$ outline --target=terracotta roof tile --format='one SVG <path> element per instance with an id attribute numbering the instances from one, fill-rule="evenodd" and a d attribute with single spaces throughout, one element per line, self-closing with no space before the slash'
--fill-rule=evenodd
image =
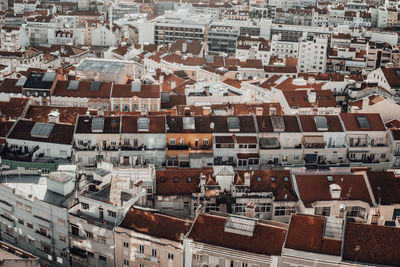
<path id="1" fill-rule="evenodd" d="M 286 233 L 286 229 L 258 222 L 254 230 L 252 237 L 226 232 L 224 229 L 227 217 L 215 215 L 201 214 L 194 223 L 193 227 L 188 237 L 194 240 L 194 241 L 212 245 L 222 247 L 258 254 L 271 255 L 280 255 Z"/>
<path id="2" fill-rule="evenodd" d="M 181 238 L 181 234 L 186 234 L 189 230 L 193 222 L 186 220 L 170 216 L 164 215 L 154 211 L 148 211 L 132 207 L 127 213 L 123 221 L 121 222 L 120 227 L 122 227 L 140 233 L 159 238 L 162 238 L 178 242 L 182 242 Z"/>

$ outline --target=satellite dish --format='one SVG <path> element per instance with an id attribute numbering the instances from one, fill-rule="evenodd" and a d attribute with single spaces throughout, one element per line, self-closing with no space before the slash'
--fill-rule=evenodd
<path id="1" fill-rule="evenodd" d="M 210 124 L 210 128 L 213 129 L 214 129 L 215 125 L 214 122 L 211 122 Z"/>

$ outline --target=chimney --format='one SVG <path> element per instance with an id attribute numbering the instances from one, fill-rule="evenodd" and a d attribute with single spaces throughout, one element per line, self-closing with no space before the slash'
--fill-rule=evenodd
<path id="1" fill-rule="evenodd" d="M 112 10 L 112 3 L 110 3 L 109 8 L 109 21 L 110 25 L 109 25 L 111 33 L 113 30 L 113 25 Z"/>
<path id="2" fill-rule="evenodd" d="M 253 202 L 249 202 L 246 206 L 245 211 L 245 215 L 246 217 L 255 218 L 256 216 L 256 204 Z"/>
<path id="3" fill-rule="evenodd" d="M 311 92 L 311 90 L 308 90 L 307 93 L 308 97 L 308 101 L 311 103 L 315 103 L 316 101 L 316 92 Z"/>
<path id="4" fill-rule="evenodd" d="M 174 89 L 176 86 L 176 82 L 177 81 L 173 80 L 171 82 L 171 89 Z"/>
<path id="5" fill-rule="evenodd" d="M 251 174 L 249 172 L 245 172 L 244 177 L 245 181 L 244 181 L 246 186 L 250 186 L 250 184 Z"/>
<path id="6" fill-rule="evenodd" d="M 269 115 L 272 116 L 276 115 L 276 108 L 274 107 L 270 107 L 269 110 Z"/>
<path id="7" fill-rule="evenodd" d="M 369 105 L 369 99 L 368 97 L 364 97 L 362 100 L 362 105 L 361 110 L 362 110 L 366 109 Z"/>
<path id="8" fill-rule="evenodd" d="M 308 78 L 308 84 L 311 85 L 315 84 L 315 78 L 311 76 Z"/>
<path id="9" fill-rule="evenodd" d="M 160 85 L 162 85 L 164 82 L 164 76 L 165 75 L 161 74 L 159 80 Z"/>
<path id="10" fill-rule="evenodd" d="M 349 83 L 350 79 L 349 75 L 345 75 L 344 77 L 344 81 L 345 83 Z"/>
<path id="11" fill-rule="evenodd" d="M 263 107 L 256 107 L 256 115 L 258 116 L 262 116 L 263 115 L 263 111 L 264 111 Z"/>
<path id="12" fill-rule="evenodd" d="M 57 109 L 53 110 L 48 114 L 48 122 L 51 123 L 59 123 L 59 116 L 60 114 Z"/>
<path id="13" fill-rule="evenodd" d="M 330 184 L 329 187 L 332 200 L 333 199 L 340 199 L 341 193 L 341 187 L 339 185 L 335 184 Z"/>
<path id="14" fill-rule="evenodd" d="M 182 53 L 186 53 L 187 51 L 187 44 L 188 43 L 184 42 L 182 44 Z"/>

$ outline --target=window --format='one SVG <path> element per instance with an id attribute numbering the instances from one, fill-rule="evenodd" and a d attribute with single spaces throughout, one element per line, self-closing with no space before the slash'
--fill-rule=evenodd
<path id="1" fill-rule="evenodd" d="M 18 208 L 22 208 L 22 203 L 18 201 L 16 201 L 16 205 Z"/>
<path id="2" fill-rule="evenodd" d="M 144 267 L 144 265 L 145 264 L 141 263 L 140 262 L 139 267 Z"/>
<path id="3" fill-rule="evenodd" d="M 315 214 L 318 215 L 326 216 L 330 216 L 330 207 L 317 207 L 315 210 Z"/>
<path id="4" fill-rule="evenodd" d="M 103 261 L 107 261 L 107 258 L 105 256 L 99 255 L 99 260 Z"/>
<path id="5" fill-rule="evenodd" d="M 24 225 L 24 220 L 19 218 L 18 219 L 18 223 Z"/>
<path id="6" fill-rule="evenodd" d="M 25 205 L 25 210 L 30 213 L 32 213 L 32 207 L 27 205 Z"/>
<path id="7" fill-rule="evenodd" d="M 180 138 L 180 144 L 181 146 L 184 145 L 184 139 L 182 138 Z"/>
<path id="8" fill-rule="evenodd" d="M 385 153 L 382 153 L 380 156 L 381 159 L 385 159 L 386 155 Z"/>
<path id="9" fill-rule="evenodd" d="M 116 216 L 116 212 L 108 210 L 108 216 L 111 217 L 115 218 Z"/>
<path id="10" fill-rule="evenodd" d="M 191 181 L 191 177 L 187 177 L 186 180 L 187 183 L 190 183 Z"/>
<path id="11" fill-rule="evenodd" d="M 176 145 L 176 139 L 171 138 L 170 141 L 170 145 Z"/>
<path id="12" fill-rule="evenodd" d="M 123 262 L 123 266 L 129 266 L 129 260 L 128 259 L 124 259 Z"/>
<path id="13" fill-rule="evenodd" d="M 128 248 L 129 248 L 129 243 L 124 241 L 123 243 L 123 247 Z"/>
<path id="14" fill-rule="evenodd" d="M 209 144 L 209 140 L 207 139 L 203 139 L 203 146 L 208 146 Z"/>
<path id="15" fill-rule="evenodd" d="M 89 208 L 89 204 L 81 202 L 81 208 L 85 210 L 88 210 Z"/>
<path id="16" fill-rule="evenodd" d="M 58 220 L 58 224 L 62 226 L 65 226 L 66 222 L 65 220 L 59 218 Z"/>
<path id="17" fill-rule="evenodd" d="M 87 238 L 92 239 L 93 239 L 93 233 L 92 233 L 88 231 L 86 231 L 86 234 Z"/>
<path id="18" fill-rule="evenodd" d="M 174 260 L 174 254 L 172 253 L 168 253 L 168 259 L 170 260 Z"/>
<path id="19" fill-rule="evenodd" d="M 282 206 L 284 207 L 275 207 L 275 216 L 287 216 L 294 212 L 293 207 L 286 207 Z"/>
<path id="20" fill-rule="evenodd" d="M 59 240 L 63 241 L 61 242 L 66 242 L 66 236 L 59 234 Z"/>
<path id="21" fill-rule="evenodd" d="M 270 177 L 271 182 L 275 182 L 276 180 L 277 179 L 273 176 Z"/>
<path id="22" fill-rule="evenodd" d="M 174 177 L 173 180 L 174 183 L 178 183 L 179 180 L 178 177 Z"/>
<path id="23" fill-rule="evenodd" d="M 189 202 L 184 202 L 184 209 L 187 210 L 189 209 Z"/>
<path id="24" fill-rule="evenodd" d="M 106 237 L 102 236 L 98 236 L 98 241 L 101 243 L 106 243 Z"/>
<path id="25" fill-rule="evenodd" d="M 157 257 L 157 249 L 154 249 L 153 247 L 152 252 L 152 257 Z"/>
<path id="26" fill-rule="evenodd" d="M 144 253 L 144 245 L 139 245 L 139 253 Z"/>

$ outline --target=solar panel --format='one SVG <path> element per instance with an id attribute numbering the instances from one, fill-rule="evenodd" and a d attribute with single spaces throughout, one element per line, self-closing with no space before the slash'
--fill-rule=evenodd
<path id="1" fill-rule="evenodd" d="M 285 126 L 284 121 L 282 116 L 272 116 L 270 117 L 272 125 L 274 132 L 284 132 L 285 130 Z"/>
<path id="2" fill-rule="evenodd" d="M 91 126 L 92 132 L 103 132 L 104 124 L 104 118 L 102 117 L 96 117 L 92 119 L 92 124 Z"/>
<path id="3" fill-rule="evenodd" d="M 183 124 L 183 129 L 186 130 L 195 130 L 195 121 L 194 117 L 184 117 L 182 118 Z"/>
<path id="4" fill-rule="evenodd" d="M 26 77 L 20 77 L 16 83 L 15 86 L 19 87 L 24 86 L 25 83 L 27 79 Z"/>
<path id="5" fill-rule="evenodd" d="M 225 232 L 227 232 L 244 235 L 247 236 L 253 236 L 253 234 L 255 227 L 257 223 L 257 220 L 250 218 L 242 217 L 238 216 L 230 215 L 227 220 L 225 224 Z"/>
<path id="6" fill-rule="evenodd" d="M 140 92 L 141 90 L 141 82 L 139 81 L 133 81 L 131 85 L 131 92 Z"/>
<path id="7" fill-rule="evenodd" d="M 316 126 L 318 131 L 328 131 L 328 125 L 326 117 L 320 116 L 315 116 L 314 118 Z"/>
<path id="8" fill-rule="evenodd" d="M 69 86 L 68 84 L 67 90 L 77 90 L 80 82 L 79 80 L 72 80 L 69 82 Z"/>
<path id="9" fill-rule="evenodd" d="M 48 123 L 42 123 L 36 122 L 34 126 L 32 128 L 30 133 L 32 137 L 45 138 L 49 138 L 50 135 L 54 127 L 54 124 Z"/>
<path id="10" fill-rule="evenodd" d="M 54 81 L 56 77 L 56 73 L 54 72 L 46 72 L 42 78 L 42 82 L 54 82 Z"/>
<path id="11" fill-rule="evenodd" d="M 358 116 L 356 117 L 357 121 L 357 122 L 359 126 L 359 128 L 364 129 L 368 129 L 370 128 L 370 124 L 368 118 L 369 117 L 363 116 Z"/>
<path id="12" fill-rule="evenodd" d="M 89 90 L 92 91 L 99 91 L 101 83 L 99 82 L 101 81 L 91 81 Z"/>
<path id="13" fill-rule="evenodd" d="M 240 126 L 239 119 L 238 117 L 228 117 L 227 120 L 228 127 L 230 131 L 238 131 L 240 130 Z"/>
<path id="14" fill-rule="evenodd" d="M 149 131 L 149 118 L 145 117 L 141 117 L 137 119 L 138 129 L 140 131 Z"/>

